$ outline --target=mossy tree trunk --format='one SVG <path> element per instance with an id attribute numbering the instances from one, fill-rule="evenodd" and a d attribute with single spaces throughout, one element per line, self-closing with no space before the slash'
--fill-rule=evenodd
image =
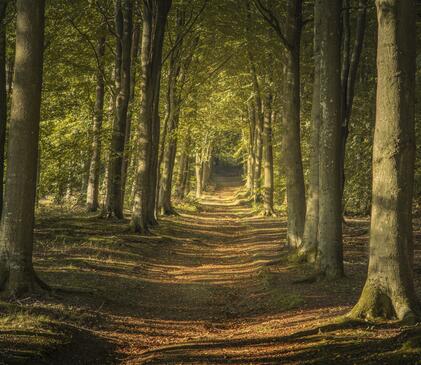
<path id="1" fill-rule="evenodd" d="M 32 260 L 35 198 L 36 192 L 37 166 L 42 80 L 44 40 L 44 14 L 45 4 L 43 0 L 17 0 L 16 5 L 17 12 L 16 27 L 16 53 L 14 83 L 11 112 L 8 152 L 8 166 L 6 180 L 6 189 L 3 212 L 0 229 L 0 288 L 12 294 L 18 296 L 30 293 L 41 283 L 34 272 Z"/>
<path id="2" fill-rule="evenodd" d="M 341 178 L 340 167 L 341 133 L 340 66 L 340 15 L 341 7 L 339 2 L 334 4 L 328 0 L 320 0 L 320 10 L 323 15 L 320 24 L 320 34 L 321 38 L 320 49 L 320 84 L 321 116 L 319 154 L 319 239 L 317 261 L 319 273 L 328 278 L 335 278 L 343 276 L 342 239 Z"/>
<path id="3" fill-rule="evenodd" d="M 372 208 L 371 215 L 369 266 L 367 279 L 359 301 L 350 313 L 352 317 L 372 319 L 376 317 L 391 318 L 412 321 L 420 314 L 413 283 L 413 252 L 412 207 L 415 149 L 414 115 L 415 97 L 415 74 L 416 12 L 414 0 L 401 1 L 397 0 L 377 0 L 378 37 L 377 56 L 377 92 L 376 121 L 374 137 L 373 160 Z"/>

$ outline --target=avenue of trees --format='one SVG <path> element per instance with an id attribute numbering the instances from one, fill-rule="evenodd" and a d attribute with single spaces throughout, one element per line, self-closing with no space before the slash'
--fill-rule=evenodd
<path id="1" fill-rule="evenodd" d="M 177 214 L 177 204 L 182 201 L 195 202 L 210 187 L 214 166 L 224 164 L 243 167 L 244 187 L 238 197 L 255 206 L 259 215 L 274 216 L 285 210 L 287 218 L 287 244 L 301 262 L 314 264 L 315 280 L 333 280 L 344 276 L 342 229 L 348 215 L 371 215 L 368 277 L 359 301 L 349 315 L 356 318 L 395 318 L 412 321 L 421 313 L 413 282 L 413 259 L 412 208 L 421 198 L 421 148 L 416 149 L 416 136 L 421 134 L 420 88 L 415 76 L 420 76 L 421 59 L 416 54 L 416 41 L 420 31 L 415 0 L 345 0 L 339 1 L 317 0 L 217 0 L 0 0 L 0 179 L 1 222 L 0 231 L 0 290 L 10 296 L 21 296 L 50 288 L 35 273 L 32 261 L 35 212 L 46 206 L 79 207 L 105 220 L 128 225 L 132 231 L 147 236 L 163 215 Z"/>

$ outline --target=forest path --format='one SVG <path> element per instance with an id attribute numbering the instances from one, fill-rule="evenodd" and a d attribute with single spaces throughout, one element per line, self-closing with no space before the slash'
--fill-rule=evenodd
<path id="1" fill-rule="evenodd" d="M 328 324 L 329 320 L 347 312 L 356 301 L 363 285 L 366 271 L 367 220 L 354 218 L 346 227 L 344 237 L 346 278 L 338 281 L 295 284 L 296 280 L 310 275 L 311 267 L 289 261 L 290 252 L 285 244 L 286 220 L 284 216 L 268 218 L 257 215 L 249 205 L 237 199 L 235 194 L 241 189 L 241 180 L 233 174 L 214 176 L 215 186 L 200 200 L 196 209 L 179 207 L 180 215 L 162 218 L 152 235 L 144 236 L 131 233 L 126 222 L 105 220 L 98 216 L 82 212 L 78 215 L 73 211 L 68 214 L 44 213 L 37 222 L 36 235 L 35 269 L 45 281 L 59 287 L 70 287 L 71 291 L 27 300 L 10 309 L 0 302 L 0 310 L 25 311 L 26 331 L 19 327 L 0 332 L 0 365 L 5 353 L 10 359 L 42 355 L 42 359 L 28 363 L 71 365 L 112 364 L 322 364 L 380 364 L 403 363 L 398 351 L 406 340 L 396 324 L 369 326 L 364 324 L 357 326 Z M 418 364 L 418 353 L 408 350 L 405 364 Z M 414 227 L 417 237 L 417 257 L 420 257 L 421 223 Z M 417 275 L 417 288 L 421 287 L 421 275 Z"/>
<path id="2" fill-rule="evenodd" d="M 311 346 L 320 341 L 317 333 L 305 333 L 316 337 L 306 339 L 304 348 L 297 353 L 294 349 L 300 340 L 292 341 L 288 335 L 313 328 L 328 318 L 345 313 L 349 307 L 349 283 L 337 286 L 335 298 L 331 298 L 331 283 L 316 285 L 294 285 L 293 281 L 307 273 L 286 259 L 289 253 L 285 245 L 286 221 L 278 218 L 267 218 L 256 216 L 248 205 L 242 205 L 235 197 L 242 183 L 239 177 L 231 176 L 214 176 L 215 189 L 202 197 L 198 211 L 164 219 L 159 228 L 159 235 L 163 239 L 140 271 L 144 279 L 139 296 L 138 315 L 118 318 L 119 328 L 125 328 L 124 334 L 118 333 L 118 340 L 123 343 L 122 350 L 127 356 L 123 364 L 220 364 L 224 363 L 247 364 L 276 363 L 294 363 L 300 359 L 317 357 L 317 345 L 312 351 Z"/>

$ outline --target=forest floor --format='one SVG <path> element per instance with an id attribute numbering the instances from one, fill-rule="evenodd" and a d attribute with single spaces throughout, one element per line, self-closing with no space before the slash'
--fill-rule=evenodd
<path id="1" fill-rule="evenodd" d="M 344 240 L 346 277 L 342 280 L 298 284 L 297 280 L 310 277 L 312 268 L 294 262 L 285 243 L 286 217 L 264 218 L 256 215 L 251 207 L 238 201 L 235 195 L 240 186 L 237 178 L 226 176 L 215 179 L 216 186 L 200 201 L 195 210 L 180 209 L 180 215 L 163 219 L 151 236 L 141 236 L 130 233 L 127 222 L 107 221 L 88 214 L 44 214 L 38 219 L 36 233 L 35 269 L 44 280 L 60 290 L 14 301 L 0 301 L 0 364 L 301 364 L 421 364 L 421 326 L 401 327 L 395 322 L 382 323 L 348 322 L 342 318 L 356 301 L 364 282 L 367 260 L 368 219 L 347 218 Z M 421 225 L 418 217 L 415 221 L 416 249 L 416 287 L 421 295 Z"/>

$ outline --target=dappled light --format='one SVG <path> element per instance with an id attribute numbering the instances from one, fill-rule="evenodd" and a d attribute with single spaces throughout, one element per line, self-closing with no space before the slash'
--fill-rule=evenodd
<path id="1" fill-rule="evenodd" d="M 421 2 L 414 0 L 278 0 L 0 0 L 0 365 L 194 365 L 198 364 L 373 365 L 421 365 L 421 52 Z"/>

